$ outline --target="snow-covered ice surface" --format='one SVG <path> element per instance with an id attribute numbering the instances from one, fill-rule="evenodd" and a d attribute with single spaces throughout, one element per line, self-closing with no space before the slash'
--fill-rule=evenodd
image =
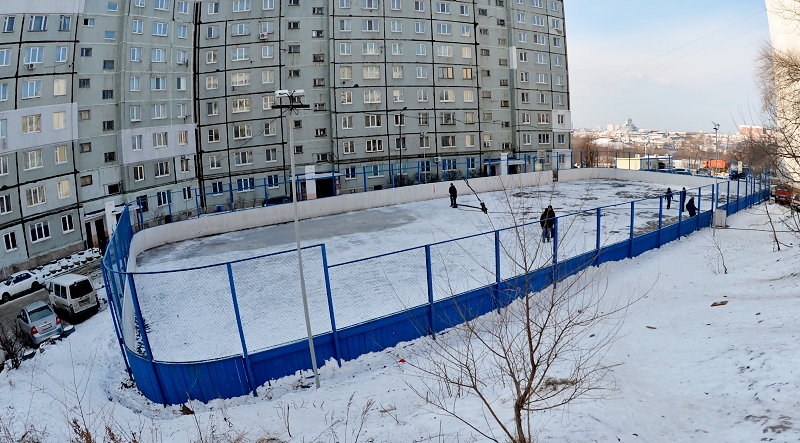
<path id="1" fill-rule="evenodd" d="M 716 231 L 728 273 L 722 273 L 721 256 L 708 228 L 635 258 L 601 266 L 607 280 L 607 292 L 629 295 L 630 288 L 648 288 L 647 296 L 631 307 L 619 337 L 604 361 L 621 365 L 612 369 L 617 389 L 602 401 L 575 404 L 536 416 L 540 441 L 567 442 L 796 442 L 800 437 L 798 357 L 800 353 L 800 287 L 798 239 L 789 233 L 777 233 L 783 245 L 776 251 L 762 205 L 728 218 L 729 229 Z M 260 389 L 258 398 L 250 396 L 191 405 L 197 415 L 182 416 L 180 406 L 164 407 L 150 403 L 129 386 L 108 310 L 76 326 L 75 333 L 24 363 L 20 369 L 0 372 L 0 424 L 10 427 L 13 436 L 19 437 L 30 424 L 45 432 L 44 442 L 68 442 L 71 436 L 66 420 L 84 415 L 90 428 L 99 435 L 107 423 L 116 431 L 135 432 L 141 442 L 196 442 L 200 433 L 207 439 L 213 427 L 218 434 L 246 432 L 246 442 L 268 435 L 290 442 L 353 441 L 354 423 L 369 400 L 375 401 L 360 432 L 359 441 L 390 442 L 454 442 L 485 441 L 460 422 L 434 413 L 409 388 L 422 388 L 419 377 L 408 364 L 398 362 L 398 356 L 413 364 L 425 357 L 426 339 L 404 343 L 391 350 L 365 355 L 340 367 L 331 361 L 321 369 L 322 388 L 299 389 L 300 376 L 287 377 Z M 455 399 L 465 420 L 501 438 L 497 425 L 487 424 L 477 399 L 468 395 Z M 498 385 L 494 390 L 505 421 L 511 418 L 510 396 Z M 351 396 L 348 428 L 339 420 L 346 417 Z M 729 304 L 711 308 L 712 302 L 725 300 Z M 782 209 L 770 204 L 771 212 Z"/>
<path id="2" fill-rule="evenodd" d="M 540 243 L 539 215 L 548 204 L 552 204 L 559 218 L 559 255 L 561 260 L 595 249 L 597 228 L 596 208 L 664 194 L 666 185 L 612 180 L 591 180 L 481 194 L 490 211 L 489 216 L 463 205 L 459 211 L 451 209 L 446 198 L 306 220 L 300 223 L 304 246 L 325 243 L 329 266 L 411 248 L 416 249 L 330 268 L 331 290 L 337 328 L 346 327 L 427 303 L 426 261 L 423 245 L 481 233 L 490 233 L 431 247 L 434 298 L 438 300 L 494 283 L 494 230 L 525 221 L 535 221 L 526 228 L 528 266 L 520 266 L 522 254 L 515 230 L 501 231 L 501 277 L 509 278 L 548 264 L 552 259 L 551 244 Z M 304 339 L 306 333 L 294 252 L 252 260 L 248 258 L 294 249 L 294 229 L 289 223 L 189 240 L 144 251 L 137 259 L 138 272 L 174 270 L 241 260 L 231 266 L 249 353 Z M 134 279 L 154 358 L 160 361 L 200 361 L 242 354 L 226 267 L 222 265 L 172 273 L 137 275 Z M 315 334 L 331 331 L 321 251 L 317 246 L 304 251 L 304 265 L 312 327 Z M 609 245 L 630 238 L 631 205 L 627 203 L 602 210 L 600 244 Z M 658 229 L 659 198 L 636 202 L 634 229 L 636 235 Z M 678 193 L 670 211 L 664 206 L 664 226 L 678 221 Z M 707 210 L 711 204 L 711 187 L 700 192 L 700 209 Z M 459 203 L 478 206 L 475 195 L 461 195 Z M 698 197 L 696 188 L 688 195 Z"/>

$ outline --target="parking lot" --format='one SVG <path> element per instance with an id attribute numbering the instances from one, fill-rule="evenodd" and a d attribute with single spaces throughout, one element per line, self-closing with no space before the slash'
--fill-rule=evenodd
<path id="1" fill-rule="evenodd" d="M 15 325 L 15 319 L 21 308 L 31 303 L 38 301 L 48 301 L 48 292 L 44 289 L 40 289 L 33 292 L 28 293 L 7 303 L 0 305 L 0 324 L 13 328 Z M 76 270 L 72 272 L 74 273 L 88 276 L 97 289 L 99 281 L 101 282 L 99 262 L 96 262 Z"/>

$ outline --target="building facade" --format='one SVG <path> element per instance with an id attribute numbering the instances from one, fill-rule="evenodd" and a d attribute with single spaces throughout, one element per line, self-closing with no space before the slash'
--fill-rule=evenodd
<path id="1" fill-rule="evenodd" d="M 433 0 L 40 0 L 29 3 L 0 4 L 0 201 L 1 268 L 7 273 L 86 247 L 103 246 L 110 229 L 105 205 L 138 202 L 143 220 L 166 221 L 210 211 L 260 205 L 269 197 L 290 196 L 289 138 L 292 131 L 302 198 L 313 198 L 435 180 L 501 174 L 570 166 L 570 113 L 563 1 L 539 0 L 443 1 Z M 276 108 L 275 90 L 305 90 L 302 102 L 310 107 L 294 111 Z"/>

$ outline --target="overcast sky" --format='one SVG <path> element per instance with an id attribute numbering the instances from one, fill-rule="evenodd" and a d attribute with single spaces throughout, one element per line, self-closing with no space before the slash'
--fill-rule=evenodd
<path id="1" fill-rule="evenodd" d="M 712 120 L 721 124 L 721 132 L 735 132 L 737 124 L 753 121 L 752 113 L 759 111 L 759 101 L 754 79 L 755 68 L 753 62 L 761 45 L 770 40 L 764 0 L 684 0 L 662 1 L 638 0 L 569 0 L 565 5 L 572 116 L 575 128 L 592 128 L 610 123 L 622 124 L 628 116 L 640 128 L 680 131 L 712 131 Z"/>

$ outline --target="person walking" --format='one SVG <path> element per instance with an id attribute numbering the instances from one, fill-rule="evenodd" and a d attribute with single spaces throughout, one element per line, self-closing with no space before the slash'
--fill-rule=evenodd
<path id="1" fill-rule="evenodd" d="M 669 189 L 669 186 L 665 194 L 666 204 L 667 202 L 666 209 L 669 210 L 671 206 L 671 202 L 673 197 L 673 193 L 670 187 Z"/>
<path id="2" fill-rule="evenodd" d="M 697 209 L 697 208 L 694 201 L 694 197 L 690 197 L 688 202 L 686 204 L 686 209 L 689 213 L 689 217 L 693 217 L 696 215 Z"/>
<path id="3" fill-rule="evenodd" d="M 450 207 L 453 208 L 457 208 L 457 190 L 453 183 L 451 183 L 449 188 L 450 202 Z"/>
<path id="4" fill-rule="evenodd" d="M 553 236 L 554 227 L 555 223 L 555 214 L 553 209 L 550 204 L 543 212 L 540 218 L 540 225 L 542 228 L 542 242 L 550 242 Z"/>

